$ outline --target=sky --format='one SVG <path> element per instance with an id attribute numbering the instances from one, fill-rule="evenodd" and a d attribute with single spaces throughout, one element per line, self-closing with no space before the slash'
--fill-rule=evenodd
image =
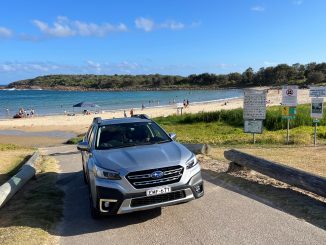
<path id="1" fill-rule="evenodd" d="M 250 66 L 256 71 L 261 67 L 274 66 L 281 63 L 292 64 L 296 63 L 325 62 L 326 56 L 326 0 L 320 0 L 137 0 L 118 0 L 114 1 L 96 0 L 71 1 L 65 0 L 48 1 L 40 0 L 2 0 L 0 4 L 0 84 L 7 84 L 14 81 L 50 74 L 162 74 L 186 76 L 205 72 L 223 74 L 234 72 L 242 72 Z"/>

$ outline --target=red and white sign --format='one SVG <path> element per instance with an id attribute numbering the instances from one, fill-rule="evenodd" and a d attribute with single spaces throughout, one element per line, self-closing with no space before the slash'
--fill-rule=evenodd
<path id="1" fill-rule="evenodd" d="M 284 86 L 282 90 L 282 105 L 285 106 L 297 106 L 297 93 L 298 87 L 296 86 Z"/>

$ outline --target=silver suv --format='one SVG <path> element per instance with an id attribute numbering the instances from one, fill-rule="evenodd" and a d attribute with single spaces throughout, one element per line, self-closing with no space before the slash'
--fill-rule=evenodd
<path id="1" fill-rule="evenodd" d="M 136 211 L 149 209 L 186 202 L 203 196 L 204 192 L 200 168 L 195 155 L 182 145 L 174 141 L 176 134 L 167 134 L 160 126 L 145 115 L 137 115 L 130 118 L 103 120 L 99 117 L 94 119 L 83 141 L 78 144 L 77 148 L 81 151 L 84 179 L 89 186 L 90 207 L 93 218 L 97 218 L 103 214 L 121 214 Z"/>

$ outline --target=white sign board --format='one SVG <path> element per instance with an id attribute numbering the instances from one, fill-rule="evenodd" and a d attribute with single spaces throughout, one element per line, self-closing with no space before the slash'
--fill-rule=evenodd
<path id="1" fill-rule="evenodd" d="M 184 107 L 183 103 L 177 103 L 177 108 L 183 108 Z"/>
<path id="2" fill-rule="evenodd" d="M 326 87 L 310 87 L 310 97 L 326 97 Z"/>
<path id="3" fill-rule="evenodd" d="M 323 98 L 312 98 L 311 105 L 311 117 L 314 118 L 319 118 L 317 119 L 323 118 Z"/>
<path id="4" fill-rule="evenodd" d="M 245 120 L 244 123 L 244 132 L 247 133 L 252 133 L 261 134 L 262 132 L 263 127 L 262 124 L 262 120 Z"/>
<path id="5" fill-rule="evenodd" d="M 298 87 L 296 86 L 284 86 L 282 90 L 282 105 L 285 106 L 290 106 L 294 107 L 297 106 L 297 91 Z"/>
<path id="6" fill-rule="evenodd" d="M 252 119 L 264 120 L 266 117 L 266 92 L 261 90 L 245 90 L 244 93 L 244 103 L 243 118 L 245 119 L 254 120 Z"/>

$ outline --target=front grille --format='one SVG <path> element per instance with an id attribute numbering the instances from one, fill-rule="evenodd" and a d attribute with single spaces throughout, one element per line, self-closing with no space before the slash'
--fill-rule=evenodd
<path id="1" fill-rule="evenodd" d="M 177 191 L 169 193 L 153 196 L 144 197 L 140 198 L 135 198 L 131 200 L 131 202 L 130 206 L 132 207 L 136 207 L 149 205 L 167 202 L 170 201 L 181 199 L 186 197 L 185 191 L 183 190 L 179 191 Z"/>
<path id="2" fill-rule="evenodd" d="M 131 184 L 137 189 L 144 188 L 159 186 L 179 182 L 182 176 L 184 168 L 181 166 L 174 166 L 172 167 L 167 167 L 163 168 L 146 170 L 134 172 L 129 173 L 126 177 Z M 164 175 L 160 178 L 152 178 L 152 173 L 156 171 L 162 171 Z"/>

